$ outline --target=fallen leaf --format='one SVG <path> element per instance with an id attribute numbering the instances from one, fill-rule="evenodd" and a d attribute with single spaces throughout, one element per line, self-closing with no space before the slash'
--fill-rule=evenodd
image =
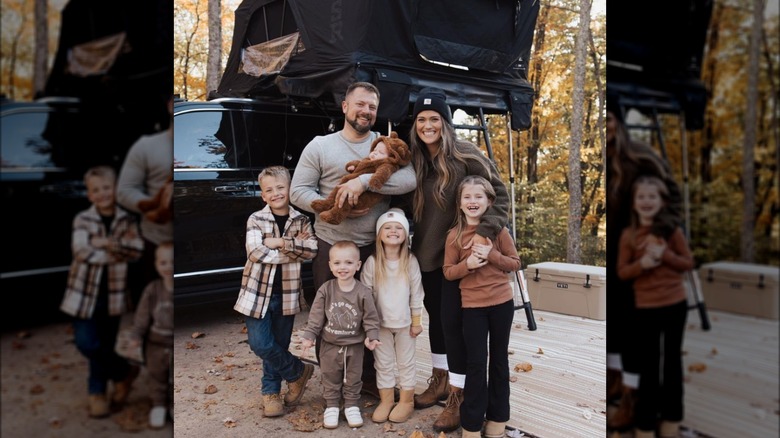
<path id="1" fill-rule="evenodd" d="M 50 427 L 58 429 L 62 428 L 63 424 L 62 420 L 57 417 L 53 417 L 49 419 L 49 423 Z"/>
<path id="2" fill-rule="evenodd" d="M 214 356 L 214 362 L 218 363 L 222 363 L 223 361 L 223 360 L 220 356 L 216 356 L 215 358 Z"/>
<path id="3" fill-rule="evenodd" d="M 311 432 L 322 427 L 319 411 L 316 412 L 308 406 L 299 406 L 297 409 L 285 416 L 288 422 L 292 425 L 295 430 L 305 432 Z"/>
<path id="4" fill-rule="evenodd" d="M 234 357 L 235 355 L 236 354 L 232 352 L 231 352 L 224 353 L 224 356 L 229 357 Z"/>
<path id="5" fill-rule="evenodd" d="M 395 431 L 396 429 L 394 427 L 393 423 L 387 422 L 385 424 L 384 422 L 383 430 L 385 433 L 388 432 Z"/>
<path id="6" fill-rule="evenodd" d="M 233 428 L 237 425 L 236 424 L 235 420 L 230 417 L 228 417 L 223 420 L 224 427 Z"/>
<path id="7" fill-rule="evenodd" d="M 700 373 L 706 370 L 707 366 L 703 363 L 698 362 L 690 365 L 689 364 L 688 370 L 691 372 L 696 372 Z"/>
<path id="8" fill-rule="evenodd" d="M 513 355 L 514 353 L 514 351 L 510 350 L 508 351 L 508 355 Z"/>
<path id="9" fill-rule="evenodd" d="M 193 332 L 191 335 L 192 339 L 194 339 L 201 338 L 205 336 L 205 333 L 197 332 Z"/>
<path id="10" fill-rule="evenodd" d="M 584 410 L 582 411 L 582 415 L 585 419 L 589 419 L 588 420 L 592 418 L 592 413 L 588 410 Z"/>
<path id="11" fill-rule="evenodd" d="M 711 351 L 712 356 L 713 355 L 717 355 L 718 353 L 718 351 L 714 346 Z"/>
<path id="12" fill-rule="evenodd" d="M 247 334 L 248 333 L 247 328 L 246 326 L 243 326 L 241 330 L 242 335 L 243 334 Z"/>
<path id="13" fill-rule="evenodd" d="M 513 383 L 517 381 L 517 376 L 510 376 L 509 380 Z"/>
<path id="14" fill-rule="evenodd" d="M 205 394 L 213 394 L 217 392 L 218 390 L 216 386 L 212 384 L 207 386 L 204 391 Z"/>
<path id="15" fill-rule="evenodd" d="M 34 385 L 30 390 L 30 394 L 40 394 L 44 392 L 46 390 L 40 385 Z"/>
<path id="16" fill-rule="evenodd" d="M 198 345 L 192 342 L 187 342 L 185 346 L 186 349 L 196 349 L 200 348 Z"/>
<path id="17" fill-rule="evenodd" d="M 12 349 L 16 350 L 20 350 L 26 348 L 25 344 L 22 342 L 15 340 L 11 342 Z"/>
<path id="18" fill-rule="evenodd" d="M 538 354 L 544 354 L 544 353 L 542 349 L 542 348 L 539 347 L 537 353 Z"/>
<path id="19" fill-rule="evenodd" d="M 522 372 L 527 372 L 531 371 L 533 367 L 532 366 L 531 364 L 526 362 L 522 362 L 522 363 L 517 364 L 514 369 L 515 372 L 524 371 Z"/>

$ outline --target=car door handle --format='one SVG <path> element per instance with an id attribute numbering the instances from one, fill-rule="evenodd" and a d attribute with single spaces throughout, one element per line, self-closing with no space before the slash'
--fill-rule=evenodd
<path id="1" fill-rule="evenodd" d="M 248 191 L 247 187 L 245 186 L 216 186 L 213 191 L 222 193 L 227 192 L 244 192 Z"/>

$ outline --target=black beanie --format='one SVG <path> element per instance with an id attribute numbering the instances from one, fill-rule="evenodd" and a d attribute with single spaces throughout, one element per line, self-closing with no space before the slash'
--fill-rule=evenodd
<path id="1" fill-rule="evenodd" d="M 450 108 L 446 103 L 446 96 L 442 89 L 427 87 L 420 90 L 418 97 L 413 109 L 413 119 L 415 119 L 420 112 L 426 110 L 432 110 L 437 112 L 450 124 L 452 124 L 452 116 Z"/>

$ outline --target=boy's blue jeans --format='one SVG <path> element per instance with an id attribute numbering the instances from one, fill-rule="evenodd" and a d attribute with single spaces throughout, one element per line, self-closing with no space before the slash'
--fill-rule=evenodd
<path id="1" fill-rule="evenodd" d="M 291 354 L 288 350 L 291 338 L 294 321 L 294 315 L 283 316 L 282 308 L 282 292 L 274 290 L 271 295 L 268 309 L 263 318 L 259 319 L 251 317 L 246 317 L 246 322 L 249 346 L 254 353 L 263 360 L 262 395 L 280 393 L 282 378 L 288 382 L 297 380 L 303 372 L 304 365 L 301 360 Z"/>
<path id="2" fill-rule="evenodd" d="M 91 319 L 74 319 L 73 323 L 75 344 L 80 352 L 89 360 L 88 394 L 106 394 L 108 380 L 121 381 L 127 377 L 130 367 L 127 361 L 116 354 L 114 349 L 120 322 L 120 316 L 109 316 L 98 307 Z"/>

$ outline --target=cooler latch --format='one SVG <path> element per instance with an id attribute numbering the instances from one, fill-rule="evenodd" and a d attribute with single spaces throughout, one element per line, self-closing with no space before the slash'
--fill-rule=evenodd
<path id="1" fill-rule="evenodd" d="M 536 269 L 535 270 L 535 275 L 533 279 L 533 281 L 538 282 L 540 281 L 539 272 L 538 268 Z"/>
<path id="2" fill-rule="evenodd" d="M 589 274 L 586 274 L 586 283 L 582 286 L 585 288 L 591 288 L 590 279 L 590 278 Z"/>

